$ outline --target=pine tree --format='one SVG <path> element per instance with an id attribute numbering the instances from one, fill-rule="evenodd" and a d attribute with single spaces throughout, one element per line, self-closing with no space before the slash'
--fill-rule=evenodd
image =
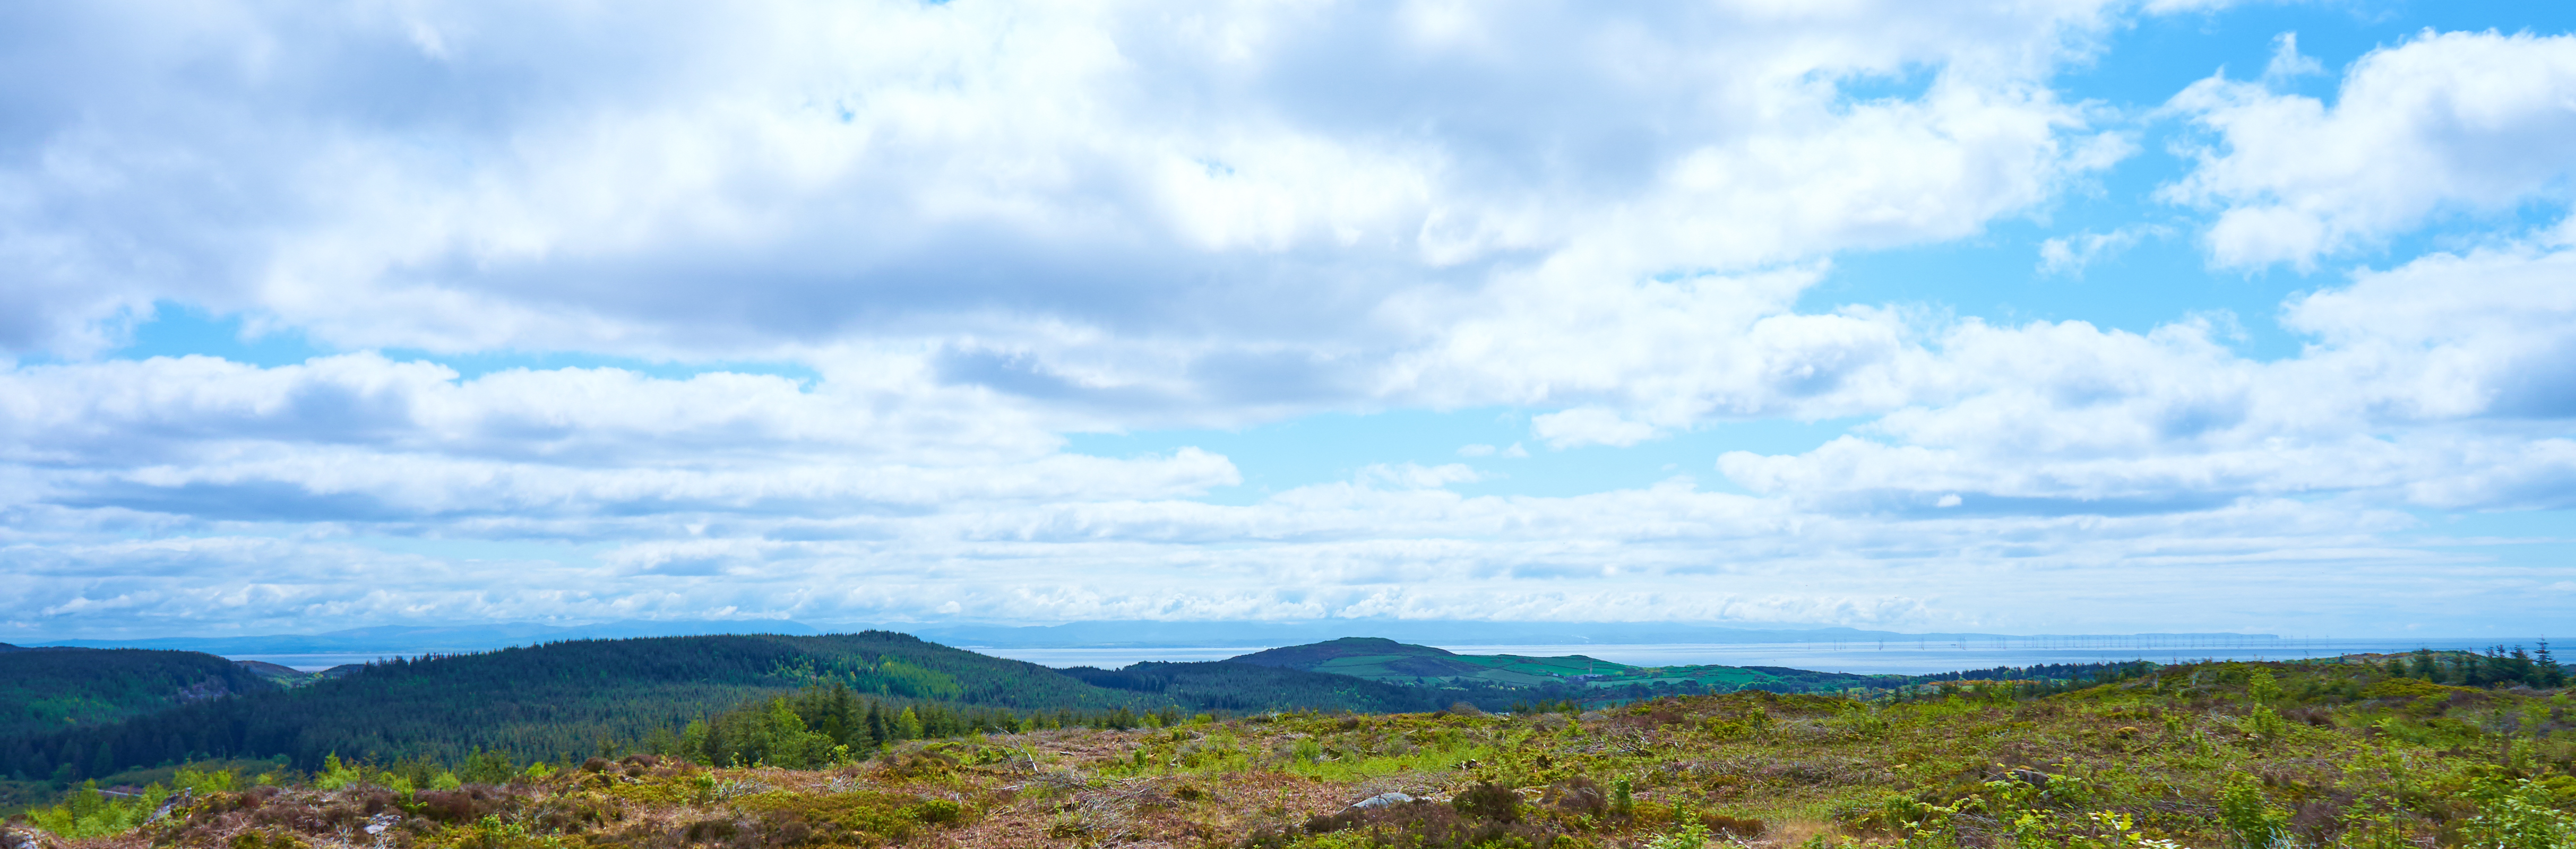
<path id="1" fill-rule="evenodd" d="M 870 699 L 865 718 L 866 730 L 871 748 L 882 748 L 894 737 L 880 703 Z"/>

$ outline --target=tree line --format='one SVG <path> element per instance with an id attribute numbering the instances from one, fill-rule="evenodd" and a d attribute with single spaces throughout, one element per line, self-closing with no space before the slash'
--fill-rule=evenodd
<path id="1" fill-rule="evenodd" d="M 2497 645 L 2482 651 L 2437 651 L 2420 648 L 2410 655 L 2392 656 L 2385 661 L 2384 668 L 2391 676 L 2415 678 L 2432 683 L 2474 687 L 2522 685 L 2538 688 L 2553 688 L 2567 685 L 2570 676 L 2565 666 L 2556 660 L 2546 640 L 2540 640 L 2536 652 L 2519 645 L 2509 648 Z"/>
<path id="2" fill-rule="evenodd" d="M 296 769 L 317 769 L 333 754 L 382 762 L 418 757 L 453 764 L 484 750 L 547 758 L 592 752 L 605 740 L 637 741 L 750 701 L 829 683 L 881 701 L 944 701 L 1022 711 L 1134 709 L 1145 700 L 1134 694 L 1098 688 L 1043 667 L 961 651 L 887 631 L 825 636 L 742 635 L 571 641 L 481 653 L 393 660 L 294 690 L 275 689 L 190 703 L 101 725 L 36 729 L 0 737 L 0 775 L 68 784 L 128 768 L 219 759 L 284 759 Z"/>

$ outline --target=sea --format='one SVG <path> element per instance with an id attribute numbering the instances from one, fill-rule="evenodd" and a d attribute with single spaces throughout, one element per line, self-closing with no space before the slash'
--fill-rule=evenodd
<path id="1" fill-rule="evenodd" d="M 2538 638 L 2282 639 L 2196 635 L 2191 637 L 2147 636 L 2016 637 L 1959 641 L 1903 640 L 1848 642 L 1693 644 L 1439 645 L 1459 654 L 1504 654 L 1545 657 L 1576 655 L 1636 666 L 1710 665 L 1771 666 L 1829 672 L 1919 675 L 1990 668 L 2144 660 L 2169 664 L 2211 659 L 2273 661 L 2418 650 L 2483 650 L 2491 646 L 2537 646 Z M 1116 668 L 1143 661 L 1190 662 L 1222 660 L 1261 650 L 1257 647 L 1101 647 L 1045 648 L 983 647 L 967 645 L 958 648 L 1058 668 L 1081 666 Z M 413 655 L 406 652 L 230 655 L 231 659 L 264 661 L 306 671 Z"/>

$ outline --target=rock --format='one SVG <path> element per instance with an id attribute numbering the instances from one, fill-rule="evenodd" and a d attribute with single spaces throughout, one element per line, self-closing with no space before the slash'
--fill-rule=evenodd
<path id="1" fill-rule="evenodd" d="M 181 788 L 178 792 L 168 797 L 148 818 L 145 822 L 157 822 L 167 817 L 174 811 L 183 809 L 193 803 L 193 792 L 187 788 Z"/>
<path id="2" fill-rule="evenodd" d="M 380 835 L 399 822 L 400 817 L 390 813 L 373 816 L 364 828 L 365 833 L 369 835 Z"/>
<path id="3" fill-rule="evenodd" d="M 1399 792 L 1386 792 L 1360 801 L 1349 806 L 1348 810 L 1367 810 L 1414 802 L 1416 798 L 1407 794 Z"/>
<path id="4" fill-rule="evenodd" d="M 36 831 L 10 828 L 0 830 L 0 849 L 49 849 L 51 843 Z"/>

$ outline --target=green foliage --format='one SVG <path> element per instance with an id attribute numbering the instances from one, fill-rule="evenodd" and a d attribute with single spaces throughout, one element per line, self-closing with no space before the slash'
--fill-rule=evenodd
<path id="1" fill-rule="evenodd" d="M 1658 836 L 1646 844 L 1647 849 L 1706 849 L 1712 841 L 1712 836 L 1706 827 L 1696 822 L 1687 822 L 1681 824 L 1671 832 Z"/>
<path id="2" fill-rule="evenodd" d="M 828 681 L 875 688 L 905 698 L 949 695 L 963 703 L 1027 711 L 1064 709 L 1089 712 L 1148 706 L 1141 695 L 1094 687 L 1045 667 L 947 648 L 901 634 L 871 632 L 817 637 L 766 635 L 572 641 L 490 652 L 379 663 L 348 676 L 285 691 L 212 656 L 173 652 L 79 651 L 83 657 L 140 657 L 157 662 L 200 657 L 239 676 L 249 695 L 194 702 L 105 724 L 0 736 L 0 774 L 53 775 L 59 770 L 66 782 L 130 766 L 204 759 L 285 757 L 301 769 L 317 769 L 329 753 L 371 760 L 413 756 L 455 763 L 478 751 L 502 751 L 539 760 L 597 755 L 600 740 L 623 741 L 627 749 L 699 717 Z M 59 662 L 70 651 L 34 650 L 0 654 L 0 663 Z"/>
<path id="3" fill-rule="evenodd" d="M 1235 658 L 1224 664 L 1269 666 L 1435 688 L 1489 710 L 1511 704 L 1513 712 L 1525 712 L 1528 704 L 1615 702 L 1667 696 L 1757 690 L 1781 693 L 1905 692 L 1936 683 L 1967 687 L 1989 701 L 2009 701 L 2024 693 L 2058 692 L 2075 681 L 2108 680 L 2135 674 L 2137 664 L 2093 664 L 2004 667 L 1925 676 L 1847 674 L 1764 666 L 1700 665 L 1637 667 L 1580 656 L 1461 655 L 1442 649 L 1379 638 L 1345 638 L 1323 642 L 1271 649 Z M 1414 707 L 1325 705 L 1308 700 L 1309 706 L 1372 710 L 1428 710 L 1439 706 Z M 1212 666 L 1216 664 L 1174 664 L 1178 666 Z M 1103 676 L 1118 673 L 1089 670 Z"/>
<path id="4" fill-rule="evenodd" d="M 511 758 L 505 753 L 495 750 L 477 749 L 467 755 L 454 774 L 460 783 L 499 784 L 507 782 L 516 772 Z"/>
<path id="5" fill-rule="evenodd" d="M 59 805 L 28 812 L 28 821 L 36 827 L 66 838 L 81 839 L 119 834 L 140 825 L 169 795 L 161 785 L 150 786 L 139 796 L 112 799 L 105 796 L 93 779 L 73 792 Z"/>
<path id="6" fill-rule="evenodd" d="M 231 694 L 280 690 L 278 685 L 222 657 L 194 652 L 130 649 L 40 648 L 0 653 L 0 737 L 50 732 L 76 726 L 92 726 Z M 83 759 L 74 770 L 95 778 L 94 763 Z M 39 773 L 52 771 L 50 762 Z"/>
<path id="7" fill-rule="evenodd" d="M 2286 721 L 2274 710 L 2268 706 L 2257 706 L 2245 719 L 2239 728 L 2259 744 L 2268 746 L 2279 742 L 2287 729 Z"/>
<path id="8" fill-rule="evenodd" d="M 1062 672 L 1095 686 L 1146 695 L 1188 711 L 1218 711 L 1244 713 L 1289 708 L 1375 712 L 1435 711 L 1459 699 L 1459 692 L 1394 684 L 1337 674 L 1233 662 L 1178 663 L 1144 662 L 1111 671 L 1079 666 Z M 1488 688 L 1469 692 L 1468 699 L 1497 709 L 1511 701 L 1511 691 Z"/>
<path id="9" fill-rule="evenodd" d="M 2576 817 L 2554 806 L 2558 804 L 2547 788 L 2529 779 L 2509 782 L 2498 777 L 2480 780 L 2467 795 L 2477 803 L 2478 811 L 2463 830 L 2471 845 L 2485 849 L 2568 849 L 2576 846 Z"/>
<path id="10" fill-rule="evenodd" d="M 324 768 L 314 776 L 313 782 L 316 787 L 327 790 L 341 789 L 357 785 L 364 779 L 363 773 L 353 766 L 343 762 L 335 752 L 326 756 Z"/>
<path id="11" fill-rule="evenodd" d="M 2237 845 L 2246 849 L 2274 849 L 2285 846 L 2290 838 L 2290 814 L 2270 805 L 2256 780 L 2242 772 L 2229 773 L 2218 796 L 2219 819 Z"/>
<path id="12" fill-rule="evenodd" d="M 217 793 L 234 791 L 239 781 L 239 775 L 231 770 L 202 770 L 184 766 L 176 771 L 172 784 L 173 788 L 201 797 Z"/>
<path id="13" fill-rule="evenodd" d="M 2284 695 L 2274 675 L 2268 670 L 2256 670 L 2249 677 L 2247 688 L 2248 696 L 2258 705 L 2268 706 L 2274 704 Z"/>

